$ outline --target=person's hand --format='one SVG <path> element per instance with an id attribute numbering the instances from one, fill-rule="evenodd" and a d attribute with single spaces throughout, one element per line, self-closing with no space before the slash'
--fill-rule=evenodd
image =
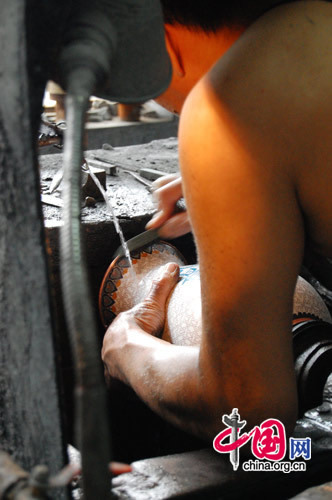
<path id="1" fill-rule="evenodd" d="M 104 338 L 102 350 L 102 359 L 104 363 L 106 381 L 110 382 L 112 377 L 128 384 L 128 371 L 130 371 L 130 364 L 126 358 L 126 347 L 135 344 L 145 345 L 147 346 L 151 345 L 151 341 L 150 336 L 160 337 L 163 331 L 165 319 L 166 301 L 171 291 L 178 281 L 179 273 L 179 266 L 175 263 L 169 263 L 161 268 L 159 276 L 153 280 L 150 292 L 146 298 L 141 302 L 128 311 L 120 313 L 114 320 L 107 330 Z"/>
<path id="2" fill-rule="evenodd" d="M 148 223 L 145 229 L 155 229 L 160 228 L 158 232 L 161 238 L 171 239 L 181 236 L 191 231 L 191 227 L 188 217 L 187 211 L 175 213 L 176 203 L 183 196 L 182 189 L 182 178 L 177 174 L 171 174 L 157 179 L 153 184 L 153 194 L 158 203 L 158 211 Z"/>

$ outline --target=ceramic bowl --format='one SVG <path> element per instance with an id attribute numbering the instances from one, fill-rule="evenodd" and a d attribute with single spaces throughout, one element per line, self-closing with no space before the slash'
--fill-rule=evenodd
<path id="1" fill-rule="evenodd" d="M 185 259 L 175 247 L 168 243 L 158 242 L 149 245 L 138 251 L 130 253 L 133 266 L 131 269 L 127 258 L 123 256 L 115 258 L 109 267 L 105 275 L 100 289 L 99 298 L 99 306 L 102 322 L 106 328 L 118 314 L 133 307 L 146 297 L 151 287 L 151 283 L 154 278 L 158 276 L 163 266 L 170 262 L 176 262 L 181 266 L 185 263 Z"/>
<path id="2" fill-rule="evenodd" d="M 131 254 L 133 265 L 131 269 L 127 258 L 123 257 L 114 260 L 107 271 L 101 286 L 99 302 L 101 317 L 106 328 L 118 314 L 133 307 L 146 297 L 151 287 L 152 280 L 158 276 L 163 266 L 169 262 L 177 262 L 180 267 L 180 278 L 170 295 L 166 307 L 166 317 L 165 326 L 162 338 L 174 344 L 181 345 L 199 345 L 201 336 L 201 297 L 199 265 L 186 265 L 183 257 L 170 243 L 158 242 Z M 300 276 L 297 282 L 294 296 L 293 317 L 293 325 L 302 322 L 318 319 L 332 323 L 330 314 L 324 302 L 313 287 Z"/>
<path id="3" fill-rule="evenodd" d="M 323 300 L 312 285 L 311 285 L 303 278 L 299 276 L 296 285 L 293 304 L 293 325 L 305 320 L 320 320 L 332 323 L 331 316 L 328 309 Z"/>

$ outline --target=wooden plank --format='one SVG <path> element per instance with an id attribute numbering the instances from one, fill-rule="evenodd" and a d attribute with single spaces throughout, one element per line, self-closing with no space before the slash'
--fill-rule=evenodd
<path id="1" fill-rule="evenodd" d="M 36 464 L 47 464 L 53 473 L 63 466 L 64 449 L 61 430 L 48 287 L 39 191 L 38 173 L 32 147 L 30 116 L 26 53 L 25 30 L 26 3 L 21 0 L 1 0 L 0 5 L 0 174 L 0 448 L 10 453 L 16 462 L 28 471 Z M 66 498 L 65 492 L 55 493 L 52 498 Z"/>

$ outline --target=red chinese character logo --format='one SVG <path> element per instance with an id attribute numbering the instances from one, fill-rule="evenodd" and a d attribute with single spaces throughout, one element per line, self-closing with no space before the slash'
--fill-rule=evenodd
<path id="1" fill-rule="evenodd" d="M 219 453 L 230 453 L 230 459 L 234 470 L 237 470 L 239 463 L 239 448 L 252 439 L 251 447 L 253 455 L 260 459 L 266 459 L 272 461 L 279 461 L 283 459 L 286 453 L 286 435 L 284 426 L 278 419 L 266 419 L 260 426 L 256 426 L 248 433 L 244 433 L 240 436 L 240 430 L 246 425 L 246 421 L 240 421 L 240 416 L 236 407 L 230 415 L 224 415 L 222 418 L 223 422 L 227 427 L 224 431 L 220 432 L 214 439 L 213 444 L 214 449 Z M 228 436 L 229 438 L 228 443 L 222 443 Z"/>
<path id="2" fill-rule="evenodd" d="M 258 459 L 267 459 L 273 461 L 279 461 L 283 459 L 286 453 L 286 435 L 284 426 L 278 419 L 267 419 L 259 427 L 255 426 L 252 442 L 252 452 Z"/>

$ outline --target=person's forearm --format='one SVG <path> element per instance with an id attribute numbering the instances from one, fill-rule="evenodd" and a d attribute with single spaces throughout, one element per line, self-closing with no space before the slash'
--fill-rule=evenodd
<path id="1" fill-rule="evenodd" d="M 208 429 L 209 425 L 210 413 L 206 408 L 206 402 L 203 397 L 202 382 L 199 373 L 199 347 L 176 346 L 147 334 L 137 326 L 130 326 L 127 330 L 127 341 L 121 350 L 117 352 L 115 359 L 109 353 L 104 356 L 104 361 L 112 374 L 112 363 L 115 363 L 117 369 L 122 375 L 122 380 L 132 387 L 139 396 L 155 411 L 169 421 L 187 431 L 202 437 L 212 437 Z"/>

